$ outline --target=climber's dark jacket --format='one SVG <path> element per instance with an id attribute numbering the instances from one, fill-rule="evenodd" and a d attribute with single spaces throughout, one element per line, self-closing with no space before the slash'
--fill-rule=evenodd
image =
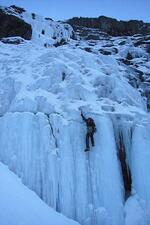
<path id="1" fill-rule="evenodd" d="M 94 120 L 91 118 L 86 119 L 81 112 L 81 115 L 83 119 L 86 123 L 87 129 L 87 133 L 91 134 L 92 133 L 96 132 L 96 126 Z"/>

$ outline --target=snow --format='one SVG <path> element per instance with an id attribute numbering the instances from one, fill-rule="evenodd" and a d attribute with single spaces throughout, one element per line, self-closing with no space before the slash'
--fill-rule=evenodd
<path id="1" fill-rule="evenodd" d="M 0 184 L 1 182 L 0 191 L 0 224 L 3 225 L 63 225 L 78 225 L 78 223 L 72 220 L 67 219 L 66 217 L 58 213 L 57 213 L 45 204 L 34 192 L 30 190 L 22 184 L 21 180 L 8 169 L 8 167 L 1 163 L 0 164 Z"/>
<path id="2" fill-rule="evenodd" d="M 85 52 L 84 47 L 88 47 L 91 43 L 81 40 L 71 40 L 72 28 L 58 22 L 48 21 L 37 15 L 34 20 L 31 14 L 25 12 L 22 17 L 33 26 L 33 40 L 24 42 L 19 45 L 5 44 L 0 42 L 0 67 L 1 71 L 0 80 L 0 160 L 7 165 L 13 172 L 19 176 L 24 184 L 33 191 L 48 205 L 58 212 L 84 225 L 150 225 L 150 215 L 150 169 L 149 165 L 150 131 L 149 127 L 150 119 L 145 100 L 138 88 L 131 86 L 129 77 L 138 78 L 134 68 L 122 64 L 118 59 L 126 57 L 128 52 L 132 53 L 134 65 L 149 69 L 150 63 L 144 61 L 148 55 L 143 48 L 134 47 L 130 37 L 116 37 L 109 40 L 101 40 L 96 42 L 92 52 Z M 131 171 L 132 179 L 132 190 L 127 200 L 125 193 L 120 162 L 118 157 L 120 136 L 121 134 L 126 154 L 126 162 Z M 86 127 L 80 115 L 81 108 L 86 117 L 92 117 L 96 123 L 97 131 L 94 136 L 95 140 L 95 145 L 89 153 L 84 153 L 85 143 Z M 101 46 L 112 43 L 118 49 L 118 53 L 108 56 L 98 53 Z M 52 45 L 63 38 L 69 43 L 56 48 Z M 118 44 L 125 39 L 125 46 Z M 46 49 L 44 46 L 45 42 L 49 44 Z M 40 34 L 44 28 L 45 35 Z M 56 39 L 51 37 L 55 35 Z M 135 216 L 137 211 L 139 215 Z"/>
<path id="3" fill-rule="evenodd" d="M 27 44 L 22 44 L 18 47 L 1 44 L 1 52 L 3 59 L 1 62 L 3 63 L 2 72 L 8 76 L 2 79 L 2 91 L 7 93 L 7 88 L 12 89 L 10 96 L 6 97 L 5 102 L 5 107 L 3 106 L 1 110 L 4 111 L 29 111 L 34 112 L 41 111 L 47 113 L 51 113 L 51 107 L 57 108 L 55 111 L 61 111 L 60 107 L 64 104 L 64 100 L 69 103 L 73 100 L 77 102 L 81 100 L 91 104 L 96 101 L 100 108 L 104 99 L 106 98 L 113 101 L 117 106 L 118 111 L 123 102 L 127 104 L 126 113 L 134 107 L 136 106 L 138 111 L 145 108 L 145 104 L 139 93 L 123 78 L 119 66 L 111 56 L 98 56 L 86 53 L 82 50 L 78 49 L 74 50 L 70 47 L 66 46 L 58 48 L 44 49 L 31 43 Z M 43 101 L 43 105 L 40 107 L 39 102 Z M 1 94 L 3 102 L 3 95 Z"/>

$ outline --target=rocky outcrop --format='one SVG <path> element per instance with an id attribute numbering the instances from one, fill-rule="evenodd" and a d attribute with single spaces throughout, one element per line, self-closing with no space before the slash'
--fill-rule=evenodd
<path id="1" fill-rule="evenodd" d="M 21 14 L 26 11 L 25 9 L 14 5 L 11 5 L 9 8 L 13 9 L 16 13 Z"/>
<path id="2" fill-rule="evenodd" d="M 25 40 L 23 38 L 19 37 L 10 37 L 8 38 L 4 38 L 0 39 L 0 41 L 6 44 L 13 44 L 17 45 L 25 42 Z"/>
<path id="3" fill-rule="evenodd" d="M 86 27 L 89 28 L 93 28 L 101 30 L 103 32 L 105 32 L 110 35 L 115 36 L 131 35 L 138 34 L 149 34 L 150 32 L 150 23 L 145 23 L 142 21 L 135 20 L 125 21 L 119 21 L 115 19 L 103 16 L 101 16 L 97 18 L 93 18 L 75 17 L 66 21 L 76 29 L 76 26 Z"/>
<path id="4" fill-rule="evenodd" d="M 27 40 L 30 40 L 32 36 L 32 30 L 31 25 L 27 23 L 23 20 L 13 15 L 7 14 L 8 13 L 1 9 L 0 10 L 0 38 L 4 38 L 11 37 L 19 36 Z"/>

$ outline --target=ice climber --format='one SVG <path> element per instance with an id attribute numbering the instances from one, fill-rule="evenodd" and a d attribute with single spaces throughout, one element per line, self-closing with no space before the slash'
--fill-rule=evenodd
<path id="1" fill-rule="evenodd" d="M 81 115 L 83 119 L 86 123 L 87 128 L 86 139 L 86 147 L 85 151 L 89 151 L 90 149 L 89 145 L 89 141 L 91 138 L 91 143 L 93 147 L 94 145 L 94 134 L 96 131 L 96 126 L 94 120 L 92 118 L 88 118 L 86 119 L 83 114 L 81 110 Z"/>

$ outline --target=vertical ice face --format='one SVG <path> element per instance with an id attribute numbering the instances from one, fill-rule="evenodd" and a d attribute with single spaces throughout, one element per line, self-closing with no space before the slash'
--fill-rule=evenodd
<path id="1" fill-rule="evenodd" d="M 131 191 L 126 189 L 126 197 L 129 197 L 125 204 L 125 225 L 134 225 L 141 224 L 148 225 L 150 222 L 150 196 L 149 192 L 150 186 L 150 178 L 149 155 L 150 142 L 149 129 L 149 116 L 146 115 L 142 117 L 138 115 L 134 118 L 127 116 L 116 116 L 113 122 L 115 129 L 116 138 L 116 142 L 119 143 L 120 138 L 118 137 L 121 135 L 123 146 L 125 153 L 125 159 L 124 164 L 131 173 L 131 176 L 128 181 L 126 178 L 124 185 L 126 188 L 127 182 L 131 182 Z M 120 159 L 120 163 L 122 164 L 122 159 Z M 122 174 L 125 170 L 125 167 Z M 130 174 L 128 173 L 129 177 Z M 119 152 L 119 147 L 118 150 Z"/>
<path id="2" fill-rule="evenodd" d="M 14 81 L 12 78 L 8 77 L 7 78 L 1 81 L 0 84 L 0 115 L 5 113 L 8 109 L 10 106 L 11 102 L 15 96 L 15 92 Z M 9 74 L 9 72 L 6 73 Z"/>
<path id="3" fill-rule="evenodd" d="M 78 221 L 82 224 L 98 224 L 102 222 L 107 225 L 121 225 L 123 222 L 123 189 L 120 175 L 120 171 L 116 152 L 116 148 L 112 124 L 108 116 L 95 116 L 95 120 L 97 125 L 97 132 L 95 138 L 96 145 L 90 153 L 84 153 L 85 143 L 85 134 L 84 125 L 80 118 L 68 120 L 57 114 L 46 115 L 42 113 L 32 114 L 34 113 L 9 113 L 0 118 L 0 159 L 5 163 L 16 173 L 20 176 L 25 184 L 33 190 L 46 202 L 55 209 L 65 215 Z"/>
<path id="4" fill-rule="evenodd" d="M 149 162 L 150 156 L 150 129 L 148 121 L 145 117 L 145 121 L 141 121 L 141 120 L 136 124 L 133 130 L 132 144 L 131 155 L 131 166 L 133 178 L 133 186 L 134 190 L 139 197 L 145 201 L 146 205 L 146 206 L 150 208 L 150 166 Z"/>
<path id="5" fill-rule="evenodd" d="M 120 171 L 119 165 L 117 157 L 117 152 L 112 123 L 108 116 L 98 116 L 95 121 L 96 121 L 98 131 L 95 138 L 96 146 L 93 152 L 91 152 L 91 163 L 93 171 L 92 175 L 93 177 L 93 182 L 92 187 L 95 188 L 95 195 L 96 193 L 95 199 L 96 203 L 101 202 L 101 206 L 108 210 L 109 218 L 109 224 L 123 224 L 123 188 L 121 180 Z M 98 199 L 97 197 L 98 194 Z"/>
<path id="6" fill-rule="evenodd" d="M 131 173 L 131 151 L 132 133 L 133 121 L 134 121 L 132 117 L 128 115 L 112 115 L 112 119 L 113 123 L 115 136 L 117 148 L 117 152 L 120 165 L 121 169 L 122 179 L 123 177 L 124 191 L 124 195 L 126 199 L 131 193 L 132 178 Z"/>

